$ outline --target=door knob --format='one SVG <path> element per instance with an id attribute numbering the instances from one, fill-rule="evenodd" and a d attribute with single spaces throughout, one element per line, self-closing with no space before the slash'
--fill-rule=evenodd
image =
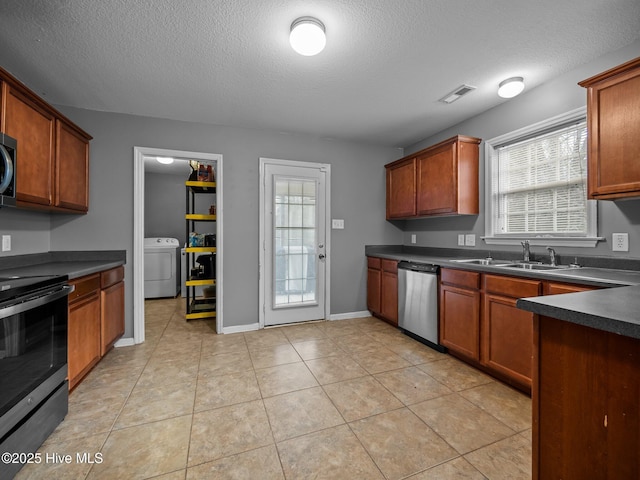
<path id="1" fill-rule="evenodd" d="M 321 259 L 321 260 L 325 258 L 325 255 L 321 253 L 320 255 L 319 253 L 319 259 Z"/>

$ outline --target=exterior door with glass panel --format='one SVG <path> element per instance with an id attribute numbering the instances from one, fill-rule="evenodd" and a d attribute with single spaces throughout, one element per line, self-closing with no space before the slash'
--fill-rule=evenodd
<path id="1" fill-rule="evenodd" d="M 323 166 L 305 167 L 266 163 L 264 170 L 264 275 L 264 326 L 325 319 L 325 285 L 326 251 L 325 232 L 326 194 L 325 190 L 326 170 Z"/>

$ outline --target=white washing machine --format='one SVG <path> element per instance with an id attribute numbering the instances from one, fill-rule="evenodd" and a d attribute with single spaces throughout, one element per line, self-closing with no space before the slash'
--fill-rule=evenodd
<path id="1" fill-rule="evenodd" d="M 154 237 L 144 239 L 144 294 L 145 298 L 176 297 L 180 289 L 180 246 L 177 238 Z"/>

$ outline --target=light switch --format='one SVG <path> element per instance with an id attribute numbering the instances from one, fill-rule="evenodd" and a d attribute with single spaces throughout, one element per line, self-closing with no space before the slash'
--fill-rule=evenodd
<path id="1" fill-rule="evenodd" d="M 417 238 L 416 234 L 411 234 L 411 243 L 414 244 L 416 243 L 417 239 Z"/>
<path id="2" fill-rule="evenodd" d="M 463 234 L 458 234 L 458 243 L 457 241 L 458 246 L 464 246 L 465 244 L 465 235 Z"/>
<path id="3" fill-rule="evenodd" d="M 9 235 L 2 235 L 2 250 L 3 252 L 12 250 L 11 249 L 11 236 Z"/>
<path id="4" fill-rule="evenodd" d="M 332 229 L 344 229 L 344 219 L 332 219 Z"/>

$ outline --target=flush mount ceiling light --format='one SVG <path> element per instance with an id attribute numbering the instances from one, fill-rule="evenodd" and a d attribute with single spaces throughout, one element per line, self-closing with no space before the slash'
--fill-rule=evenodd
<path id="1" fill-rule="evenodd" d="M 298 53 L 305 56 L 312 56 L 321 52 L 324 48 L 326 44 L 325 26 L 320 21 L 312 17 L 302 17 L 297 19 L 291 24 L 290 43 L 293 49 Z"/>
<path id="2" fill-rule="evenodd" d="M 156 157 L 156 159 L 159 163 L 169 165 L 167 164 L 171 164 L 174 162 L 174 158 L 170 157 Z"/>
<path id="3" fill-rule="evenodd" d="M 498 90 L 498 95 L 503 98 L 511 98 L 516 96 L 522 92 L 524 88 L 524 84 L 523 77 L 512 77 L 501 82 L 500 82 Z"/>

